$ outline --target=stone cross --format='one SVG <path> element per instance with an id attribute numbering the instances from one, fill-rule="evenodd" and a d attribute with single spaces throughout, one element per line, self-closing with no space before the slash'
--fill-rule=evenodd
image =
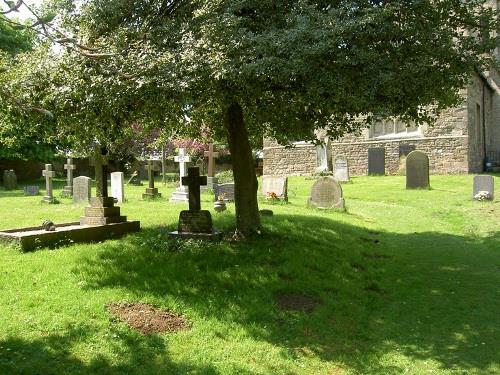
<path id="1" fill-rule="evenodd" d="M 199 176 L 199 167 L 189 167 L 188 170 L 188 177 L 182 177 L 181 182 L 182 185 L 188 186 L 189 190 L 189 211 L 200 211 L 201 209 L 200 186 L 207 184 L 207 176 Z"/>
<path id="2" fill-rule="evenodd" d="M 67 164 L 64 165 L 64 169 L 68 170 L 67 171 L 67 186 L 70 188 L 72 188 L 73 184 L 73 172 L 76 168 L 76 164 L 75 166 L 72 162 L 72 158 L 68 158 L 67 160 Z"/>
<path id="3" fill-rule="evenodd" d="M 219 152 L 214 152 L 214 146 L 215 145 L 211 144 L 209 146 L 209 150 L 204 152 L 204 156 L 209 158 L 208 159 L 208 177 L 214 177 L 214 159 L 219 156 Z"/>
<path id="4" fill-rule="evenodd" d="M 45 164 L 45 170 L 43 170 L 42 175 L 45 177 L 46 181 L 46 194 L 44 198 L 45 201 L 52 201 L 53 199 L 53 187 L 52 178 L 55 177 L 55 171 L 52 170 L 52 165 L 50 164 Z"/>
<path id="5" fill-rule="evenodd" d="M 96 190 L 96 197 L 100 198 L 104 198 L 108 197 L 107 176 L 107 167 L 108 161 L 107 152 L 105 148 L 97 148 L 94 155 L 90 161 L 91 166 L 94 166 L 95 170 Z"/>
<path id="6" fill-rule="evenodd" d="M 148 172 L 149 188 L 154 188 L 154 182 L 155 184 L 154 178 L 153 161 L 154 160 L 148 160 Z"/>
<path id="7" fill-rule="evenodd" d="M 191 161 L 190 155 L 186 155 L 185 150 L 184 148 L 180 148 L 179 151 L 179 155 L 174 157 L 174 161 L 178 163 L 179 163 L 180 173 L 181 178 L 185 176 L 186 176 L 186 164 Z"/>

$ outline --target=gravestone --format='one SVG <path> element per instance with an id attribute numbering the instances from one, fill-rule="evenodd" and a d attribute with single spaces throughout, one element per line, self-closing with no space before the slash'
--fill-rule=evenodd
<path id="1" fill-rule="evenodd" d="M 385 148 L 368 148 L 368 175 L 385 175 Z"/>
<path id="2" fill-rule="evenodd" d="M 24 195 L 27 196 L 34 196 L 39 195 L 39 186 L 37 185 L 32 185 L 30 186 L 25 186 L 24 189 Z"/>
<path id="3" fill-rule="evenodd" d="M 265 175 L 262 179 L 262 194 L 267 197 L 269 194 L 274 193 L 279 198 L 285 201 L 288 201 L 287 191 L 288 177 L 273 176 Z"/>
<path id="4" fill-rule="evenodd" d="M 111 189 L 112 197 L 116 199 L 118 203 L 122 203 L 125 202 L 124 185 L 124 173 L 122 172 L 114 172 L 112 173 L 111 174 Z"/>
<path id="5" fill-rule="evenodd" d="M 186 166 L 191 160 L 190 156 L 186 154 L 185 149 L 180 147 L 179 153 L 174 159 L 175 162 L 179 163 L 180 181 L 186 176 Z M 188 187 L 182 185 L 182 182 L 177 189 L 171 194 L 170 202 L 189 202 L 188 195 Z"/>
<path id="6" fill-rule="evenodd" d="M 316 147 L 316 172 L 321 173 L 321 172 L 325 172 L 329 170 L 328 155 L 328 144 L 322 144 L 317 146 Z"/>
<path id="7" fill-rule="evenodd" d="M 142 195 L 143 199 L 153 199 L 161 197 L 161 193 L 159 193 L 157 188 L 154 187 L 155 180 L 154 179 L 154 175 L 153 162 L 152 160 L 148 160 L 148 176 L 149 186 L 150 187 L 146 188 L 146 192 Z"/>
<path id="8" fill-rule="evenodd" d="M 52 165 L 50 164 L 45 164 L 45 170 L 43 170 L 42 175 L 45 177 L 46 181 L 46 192 L 44 197 L 43 198 L 42 202 L 47 203 L 55 203 L 55 201 L 53 195 L 53 182 L 52 180 L 54 176 L 55 178 L 55 171 L 52 170 Z"/>
<path id="9" fill-rule="evenodd" d="M 114 198 L 108 196 L 107 171 L 108 156 L 106 148 L 98 146 L 95 150 L 91 162 L 95 169 L 96 191 L 96 197 L 90 199 L 90 205 L 85 208 L 85 216 L 80 217 L 80 225 L 84 225 L 95 226 L 128 222 L 126 216 L 121 216 L 120 211 L 120 207 L 114 205 Z"/>
<path id="10" fill-rule="evenodd" d="M 223 196 L 225 202 L 231 202 L 235 200 L 235 188 L 234 183 L 226 183 L 224 184 L 214 184 L 213 187 L 214 191 L 215 201 L 219 200 L 219 197 Z"/>
<path id="11" fill-rule="evenodd" d="M 493 200 L 494 198 L 494 178 L 491 176 L 483 175 L 479 175 L 481 176 L 474 176 L 473 189 L 473 198 L 477 199 L 476 196 L 481 192 L 488 192 L 488 197 L 482 198 L 488 200 Z"/>
<path id="12" fill-rule="evenodd" d="M 176 232 L 171 232 L 169 236 L 180 238 L 204 238 L 209 239 L 220 238 L 222 234 L 220 232 L 213 230 L 212 220 L 210 212 L 206 210 L 201 210 L 200 186 L 206 185 L 207 176 L 199 176 L 199 167 L 190 167 L 188 170 L 188 176 L 183 176 L 180 183 L 184 186 L 188 186 L 189 196 L 189 210 L 181 211 L 179 216 L 178 229 Z"/>
<path id="13" fill-rule="evenodd" d="M 316 181 L 312 187 L 310 196 L 308 202 L 308 206 L 311 207 L 326 209 L 338 209 L 345 210 L 345 203 L 341 186 L 333 177 L 322 177 Z"/>
<path id="14" fill-rule="evenodd" d="M 337 155 L 334 160 L 334 177 L 337 181 L 342 182 L 348 182 L 350 181 L 348 164 L 348 160 L 346 156 L 344 155 Z"/>
<path id="15" fill-rule="evenodd" d="M 83 203 L 81 202 L 89 203 L 91 196 L 91 178 L 85 176 L 81 176 L 73 179 L 73 203 Z"/>
<path id="16" fill-rule="evenodd" d="M 140 179 L 138 171 L 134 171 L 131 176 L 127 183 L 127 185 L 142 186 L 143 186 L 143 184 Z"/>
<path id="17" fill-rule="evenodd" d="M 424 153 L 420 151 L 413 151 L 408 154 L 406 161 L 406 189 L 430 189 L 429 174 L 429 160 L 428 156 Z"/>
<path id="18" fill-rule="evenodd" d="M 17 189 L 17 177 L 14 171 L 15 170 L 5 170 L 3 173 L 3 182 L 5 190 L 13 190 Z"/>
<path id="19" fill-rule="evenodd" d="M 215 176 L 214 178 L 215 168 L 215 158 L 219 156 L 219 152 L 214 152 L 214 146 L 215 145 L 211 144 L 209 146 L 209 150 L 204 152 L 204 156 L 208 158 L 208 169 L 207 184 L 207 188 L 212 189 L 214 184 L 215 182 L 216 184 L 218 180 Z"/>
<path id="20" fill-rule="evenodd" d="M 64 165 L 64 169 L 67 170 L 67 184 L 64 188 L 62 192 L 62 195 L 67 197 L 71 197 L 73 193 L 73 172 L 76 168 L 76 167 L 73 163 L 72 157 L 67 159 L 67 164 Z"/>

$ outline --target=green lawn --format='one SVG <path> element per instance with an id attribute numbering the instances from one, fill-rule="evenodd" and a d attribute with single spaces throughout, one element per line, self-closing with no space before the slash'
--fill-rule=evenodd
<path id="1" fill-rule="evenodd" d="M 21 254 L 12 247 L 0 245 L 0 374 L 356 374 L 500 374 L 500 191 L 500 177 L 496 177 L 497 197 L 494 202 L 472 202 L 472 176 L 431 176 L 432 191 L 405 191 L 404 177 L 359 177 L 344 186 L 347 213 L 308 210 L 305 205 L 312 180 L 296 177 L 289 179 L 290 204 L 260 205 L 273 210 L 276 216 L 263 218 L 264 230 L 262 236 L 241 244 L 168 241 L 166 231 L 175 228 L 181 205 L 167 202 L 173 188 L 159 187 L 165 198 L 151 203 L 139 200 L 144 187 L 126 187 L 128 202 L 122 205 L 122 213 L 142 223 L 143 232 L 117 240 Z M 142 336 L 111 316 L 104 307 L 108 302 L 141 301 L 185 315 L 192 325 L 190 330 L 172 334 Z M 0 229 L 38 225 L 47 217 L 57 223 L 78 219 L 84 209 L 63 198 L 59 205 L 41 205 L 41 197 L 24 197 L 21 192 L 0 192 Z M 274 297 L 285 292 L 314 296 L 323 302 L 311 313 L 279 310 Z M 217 227 L 230 232 L 234 221 L 234 205 L 226 213 L 213 215 Z M 210 196 L 205 194 L 203 208 L 212 208 Z M 58 181 L 56 196 L 65 183 Z"/>

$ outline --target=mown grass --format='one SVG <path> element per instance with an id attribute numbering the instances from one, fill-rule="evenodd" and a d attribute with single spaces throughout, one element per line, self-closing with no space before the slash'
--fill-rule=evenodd
<path id="1" fill-rule="evenodd" d="M 166 232 L 176 227 L 178 212 L 186 206 L 167 202 L 173 188 L 159 187 L 165 199 L 144 202 L 139 199 L 144 187 L 126 187 L 128 202 L 122 205 L 122 213 L 142 222 L 143 232 L 120 239 L 96 244 L 84 244 L 23 254 L 8 246 L 0 246 L 0 374 L 392 374 L 500 374 L 500 236 L 498 232 L 500 202 L 472 202 L 472 176 L 431 176 L 432 191 L 405 191 L 403 177 L 389 177 L 359 177 L 343 187 L 348 211 L 344 213 L 306 209 L 305 204 L 312 180 L 293 176 L 289 182 L 289 205 L 261 203 L 262 208 L 271 208 L 276 215 L 263 218 L 264 230 L 261 236 L 242 243 L 208 243 L 170 241 Z M 142 301 L 183 314 L 192 322 L 191 330 L 173 334 L 142 336 L 107 314 L 104 304 L 117 301 Z M 84 209 L 62 198 L 60 205 L 41 205 L 41 197 L 22 197 L 22 193 L 1 191 L 0 196 L 0 229 L 37 225 L 47 217 L 56 222 L 75 221 Z M 323 303 L 310 313 L 279 310 L 274 300 L 276 294 L 299 293 L 319 298 Z M 230 233 L 234 220 L 234 207 L 230 204 L 228 212 L 213 215 L 216 226 Z M 202 206 L 211 208 L 211 195 L 205 194 Z"/>

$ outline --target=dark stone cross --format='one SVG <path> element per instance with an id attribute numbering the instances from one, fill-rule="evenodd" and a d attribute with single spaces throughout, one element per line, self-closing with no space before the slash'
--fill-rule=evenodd
<path id="1" fill-rule="evenodd" d="M 95 169 L 96 191 L 96 197 L 100 198 L 104 198 L 108 197 L 107 174 L 107 167 L 108 161 L 107 150 L 104 148 L 97 147 L 94 156 L 91 158 L 90 163 Z"/>
<path id="2" fill-rule="evenodd" d="M 200 211 L 201 207 L 200 186 L 207 184 L 207 176 L 199 176 L 199 167 L 189 167 L 187 176 L 183 177 L 181 182 L 183 186 L 188 186 L 189 190 L 189 211 Z"/>
<path id="3" fill-rule="evenodd" d="M 154 188 L 154 177 L 153 162 L 152 160 L 148 160 L 148 172 L 149 188 Z"/>
<path id="4" fill-rule="evenodd" d="M 214 177 L 214 159 L 219 156 L 219 152 L 214 152 L 214 146 L 215 145 L 211 144 L 209 146 L 209 150 L 204 152 L 204 156 L 208 158 L 208 177 Z"/>

